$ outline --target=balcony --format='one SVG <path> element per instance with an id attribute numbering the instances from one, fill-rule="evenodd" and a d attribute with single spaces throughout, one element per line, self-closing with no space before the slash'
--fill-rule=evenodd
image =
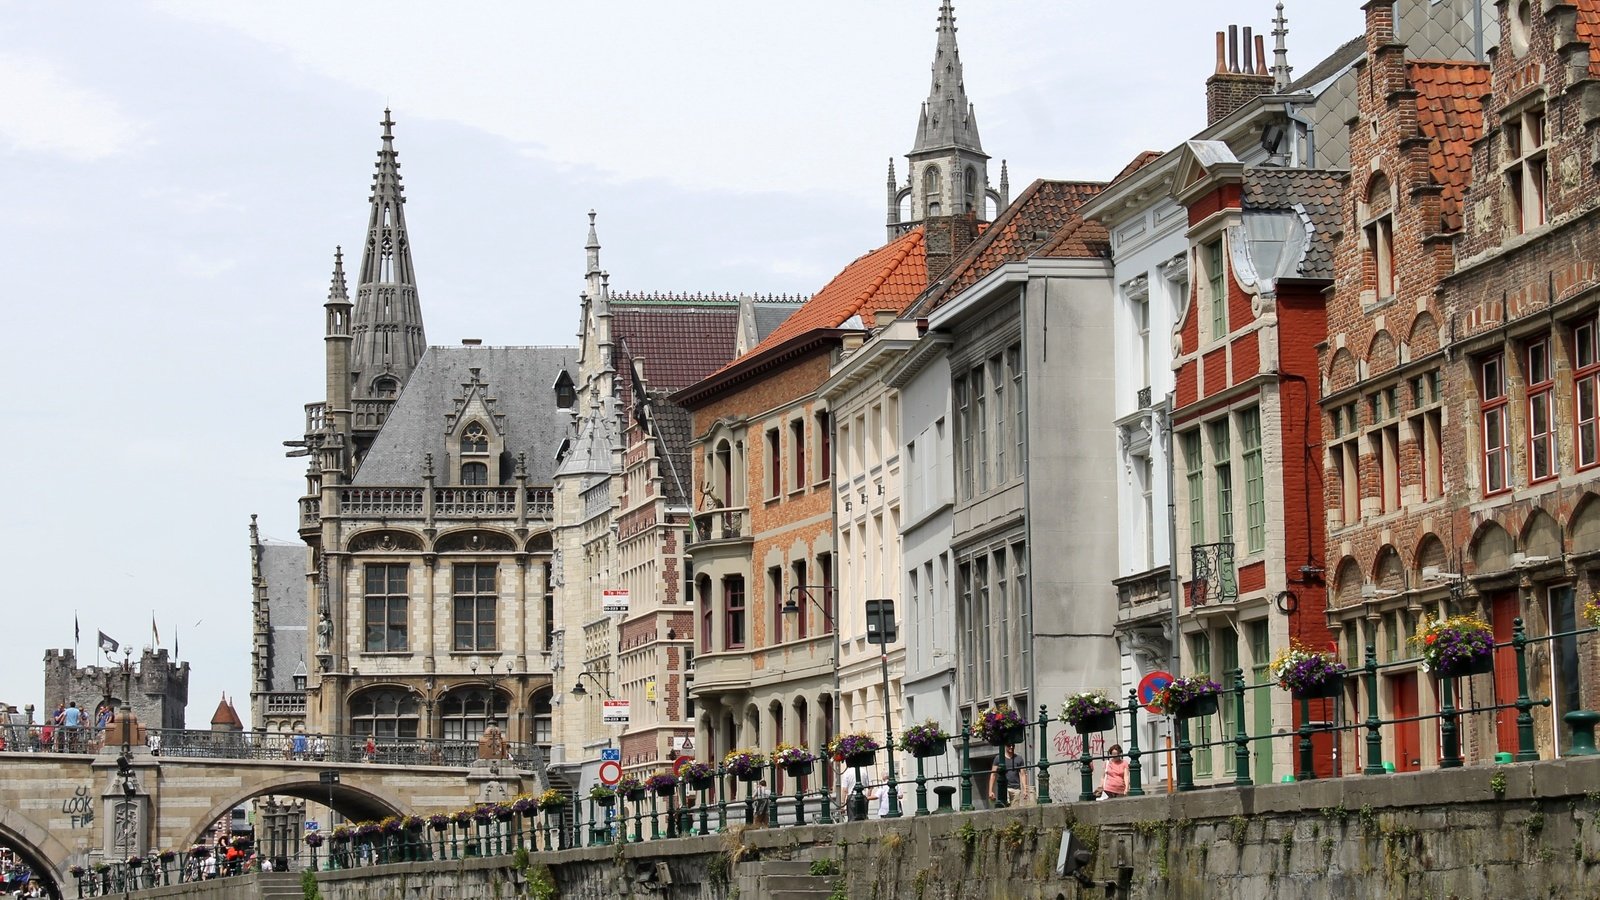
<path id="1" fill-rule="evenodd" d="M 394 404 L 393 399 L 357 400 L 353 405 L 351 420 L 351 428 L 356 431 L 377 431 L 381 428 Z M 321 431 L 327 423 L 327 414 L 326 403 L 305 403 L 305 434 L 313 434 Z"/>
<path id="2" fill-rule="evenodd" d="M 354 518 L 423 519 L 429 516 L 424 487 L 363 487 L 340 488 L 337 514 Z M 517 487 L 445 487 L 433 489 L 431 517 L 439 519 L 509 518 L 517 516 Z M 526 488 L 526 516 L 531 519 L 549 519 L 553 512 L 553 491 L 550 487 Z M 320 502 L 317 498 L 302 498 L 302 527 L 315 524 Z"/>
<path id="3" fill-rule="evenodd" d="M 749 541 L 751 536 L 748 508 L 723 508 L 695 514 L 693 518 L 694 523 L 693 542 L 698 544 L 725 541 Z"/>
<path id="4" fill-rule="evenodd" d="M 275 692 L 265 695 L 265 710 L 267 715 L 304 715 L 306 710 L 305 694 L 300 692 Z"/>
<path id="5" fill-rule="evenodd" d="M 1230 542 L 1195 545 L 1191 547 L 1192 578 L 1188 585 L 1187 602 L 1190 607 L 1197 608 L 1235 603 L 1238 597 L 1237 577 L 1234 561 L 1234 544 Z"/>
<path id="6" fill-rule="evenodd" d="M 516 487 L 449 487 L 434 489 L 434 515 L 438 518 L 508 517 L 516 514 Z"/>
<path id="7" fill-rule="evenodd" d="M 340 489 L 338 514 L 344 516 L 396 518 L 422 518 L 424 510 L 424 492 L 422 488 L 399 487 L 357 487 Z"/>
<path id="8" fill-rule="evenodd" d="M 303 406 L 305 410 L 305 434 L 313 434 L 319 432 L 325 427 L 325 403 L 308 403 Z"/>
<path id="9" fill-rule="evenodd" d="M 300 498 L 300 526 L 303 529 L 320 527 L 320 509 L 321 501 L 319 496 L 309 496 Z"/>
<path id="10" fill-rule="evenodd" d="M 751 682 L 752 656 L 749 651 L 737 650 L 696 656 L 694 662 L 694 692 L 697 696 L 711 692 L 748 690 Z"/>
<path id="11" fill-rule="evenodd" d="M 1152 389 L 1149 385 L 1138 390 L 1136 408 L 1141 410 L 1150 408 L 1152 401 Z"/>

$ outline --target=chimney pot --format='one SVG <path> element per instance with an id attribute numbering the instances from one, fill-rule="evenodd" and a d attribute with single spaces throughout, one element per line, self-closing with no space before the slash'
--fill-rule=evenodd
<path id="1" fill-rule="evenodd" d="M 1226 37 L 1224 31 L 1219 31 L 1215 32 L 1216 54 L 1215 74 L 1226 73 Z"/>
<path id="2" fill-rule="evenodd" d="M 1255 74 L 1265 76 L 1271 75 L 1266 62 L 1266 55 L 1264 41 L 1264 36 L 1259 34 L 1255 36 L 1255 47 L 1256 65 Z"/>
<path id="3" fill-rule="evenodd" d="M 1254 72 L 1253 58 L 1252 51 L 1253 46 L 1252 37 L 1252 28 L 1246 25 L 1243 30 L 1242 65 L 1239 71 L 1246 73 Z"/>
<path id="4" fill-rule="evenodd" d="M 1228 25 L 1228 32 L 1229 49 L 1228 68 L 1229 73 L 1239 73 L 1238 36 L 1238 25 Z"/>

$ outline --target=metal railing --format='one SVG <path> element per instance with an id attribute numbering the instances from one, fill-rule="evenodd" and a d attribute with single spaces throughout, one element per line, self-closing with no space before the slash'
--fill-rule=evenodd
<path id="1" fill-rule="evenodd" d="M 695 542 L 703 542 L 727 540 L 736 540 L 750 537 L 748 508 L 723 508 L 697 513 L 693 516 L 694 524 L 693 538 Z"/>
<path id="2" fill-rule="evenodd" d="M 1188 604 L 1195 608 L 1236 602 L 1238 596 L 1237 575 L 1234 562 L 1234 544 L 1230 542 L 1192 545 L 1191 550 L 1191 579 L 1188 584 Z"/>
<path id="3" fill-rule="evenodd" d="M 367 735 L 326 735 L 274 732 L 221 732 L 204 730 L 150 729 L 150 748 L 161 758 L 218 759 L 229 760 L 246 759 L 320 763 L 367 763 L 412 766 L 466 767 L 478 759 L 479 750 L 477 741 L 417 738 L 373 738 L 373 752 L 367 750 Z M 543 768 L 543 750 L 536 744 L 509 743 L 505 759 L 522 766 Z"/>

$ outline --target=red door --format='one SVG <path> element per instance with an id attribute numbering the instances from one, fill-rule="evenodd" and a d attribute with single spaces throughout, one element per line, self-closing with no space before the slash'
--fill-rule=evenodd
<path id="1" fill-rule="evenodd" d="M 1495 710 L 1496 732 L 1498 749 L 1503 752 L 1515 752 L 1517 747 L 1516 709 L 1509 705 L 1514 703 L 1518 692 L 1514 648 L 1506 646 L 1495 649 L 1494 672 L 1494 694 L 1496 706 L 1505 703 L 1505 707 Z M 1491 611 L 1493 632 L 1496 645 L 1509 644 L 1513 636 L 1513 620 L 1521 613 L 1517 592 L 1500 592 L 1493 597 Z"/>
<path id="2" fill-rule="evenodd" d="M 1418 715 L 1418 699 L 1417 676 L 1413 671 L 1389 677 L 1393 719 L 1413 719 L 1400 722 L 1393 726 L 1394 748 L 1394 764 L 1397 772 L 1419 771 L 1421 765 L 1419 723 L 1413 718 Z"/>

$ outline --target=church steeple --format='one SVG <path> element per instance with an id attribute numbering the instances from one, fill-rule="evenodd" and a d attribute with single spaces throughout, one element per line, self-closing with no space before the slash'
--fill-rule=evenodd
<path id="1" fill-rule="evenodd" d="M 891 189 L 888 232 L 890 239 L 929 219 L 971 216 L 985 222 L 990 200 L 999 208 L 1005 199 L 990 187 L 987 175 L 988 155 L 984 152 L 978 130 L 975 108 L 966 95 L 962 63 L 956 38 L 955 16 L 951 0 L 941 0 L 936 31 L 937 38 L 928 97 L 922 104 L 913 148 L 908 154 L 907 183 Z"/>
<path id="2" fill-rule="evenodd" d="M 387 108 L 370 201 L 369 227 L 363 254 L 351 327 L 353 350 L 350 369 L 353 399 L 393 398 L 417 365 L 426 344 L 404 214 L 404 199 L 397 155 L 393 146 L 393 121 Z"/>

